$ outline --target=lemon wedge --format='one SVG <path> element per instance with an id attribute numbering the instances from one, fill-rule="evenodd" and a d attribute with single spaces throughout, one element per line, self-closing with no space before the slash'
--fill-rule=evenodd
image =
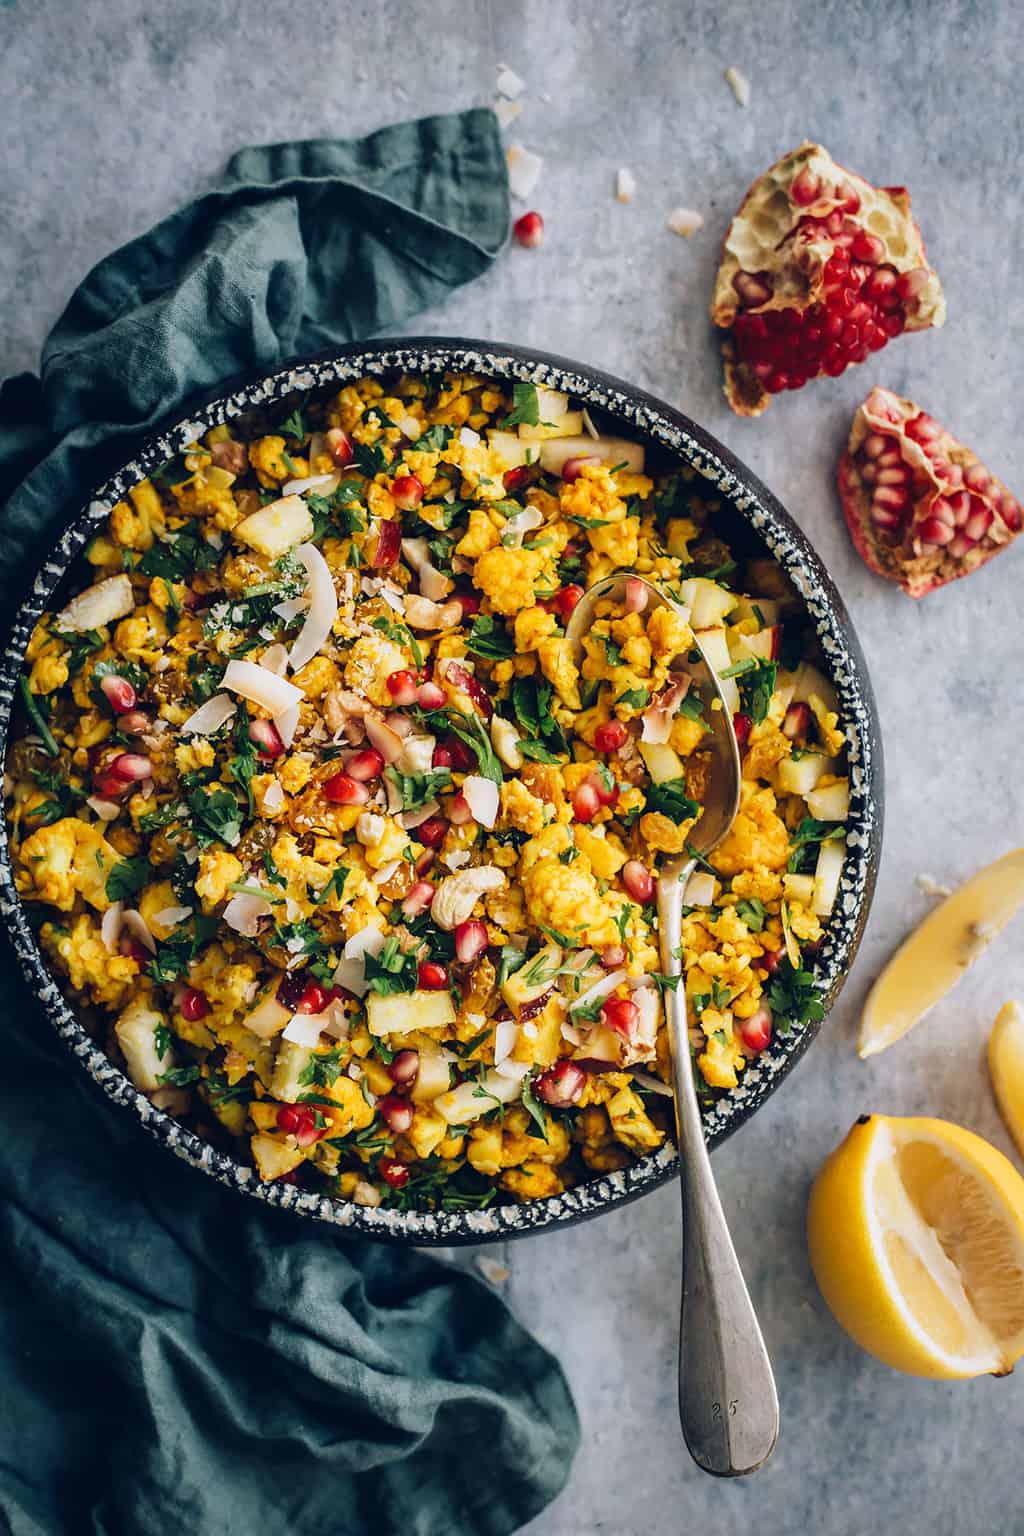
<path id="1" fill-rule="evenodd" d="M 1000 1010 L 993 1027 L 988 1046 L 988 1065 L 994 1093 L 1004 1121 L 1020 1153 L 1024 1158 L 1024 1011 L 1018 1002 L 1010 1001 Z"/>
<path id="2" fill-rule="evenodd" d="M 1024 904 L 1024 847 L 988 865 L 934 909 L 900 947 L 875 982 L 866 1001 L 860 1027 L 858 1052 L 862 1059 L 880 1053 L 901 1038 L 938 1003 Z"/>
<path id="3" fill-rule="evenodd" d="M 812 1190 L 807 1218 L 810 1259 L 822 1294 L 837 1320 L 865 1350 L 897 1370 L 938 1380 L 1007 1373 L 1024 1351 L 1024 1180 L 1000 1152 L 972 1132 L 942 1120 L 863 1116 L 822 1167 Z"/>

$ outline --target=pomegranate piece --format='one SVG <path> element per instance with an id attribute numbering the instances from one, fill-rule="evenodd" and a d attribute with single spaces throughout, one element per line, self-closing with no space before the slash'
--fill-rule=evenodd
<path id="1" fill-rule="evenodd" d="M 728 333 L 724 342 L 726 395 L 734 411 L 743 416 L 759 416 L 775 393 L 798 388 L 819 375 L 838 376 L 851 364 L 860 363 L 900 333 L 942 326 L 946 304 L 938 276 L 928 264 L 920 233 L 911 215 L 909 195 L 903 187 L 879 188 L 836 164 L 823 146 L 807 143 L 782 158 L 753 184 L 727 230 L 711 308 L 713 322 Z"/>
<path id="2" fill-rule="evenodd" d="M 198 1021 L 207 1015 L 210 1011 L 210 1004 L 205 993 L 198 989 L 188 988 L 183 992 L 178 1005 L 183 1018 L 189 1021 Z"/>
<path id="3" fill-rule="evenodd" d="M 343 468 L 353 461 L 354 455 L 354 450 L 351 442 L 346 433 L 339 428 L 331 428 L 326 435 L 326 443 L 329 454 L 337 467 Z"/>
<path id="4" fill-rule="evenodd" d="M 443 964 L 430 961 L 420 961 L 418 968 L 418 988 L 424 990 L 444 990 L 449 984 L 449 975 L 448 968 Z"/>
<path id="5" fill-rule="evenodd" d="M 417 476 L 409 474 L 398 476 L 392 483 L 391 494 L 396 506 L 403 510 L 409 511 L 414 510 L 421 505 L 424 494 L 424 486 Z"/>
<path id="6" fill-rule="evenodd" d="M 611 998 L 602 1005 L 600 1015 L 602 1023 L 608 1028 L 619 1034 L 629 1042 L 634 1038 L 640 1018 L 638 1006 L 629 999 Z"/>
<path id="7" fill-rule="evenodd" d="M 364 783 L 380 776 L 384 769 L 385 764 L 382 754 L 372 747 L 355 752 L 347 761 L 344 769 L 350 778 L 360 783 Z"/>
<path id="8" fill-rule="evenodd" d="M 514 222 L 513 229 L 514 235 L 519 244 L 526 248 L 537 248 L 543 243 L 544 235 L 544 221 L 540 213 L 536 211 L 529 211 Z"/>
<path id="9" fill-rule="evenodd" d="M 428 680 L 419 685 L 417 692 L 417 701 L 422 709 L 428 712 L 432 712 L 444 707 L 447 703 L 447 697 L 438 684 Z"/>
<path id="10" fill-rule="evenodd" d="M 392 1188 L 399 1189 L 407 1185 L 410 1175 L 409 1168 L 398 1159 L 387 1157 L 383 1157 L 378 1161 L 377 1168 L 378 1175 Z"/>
<path id="11" fill-rule="evenodd" d="M 639 860 L 629 860 L 622 868 L 621 874 L 622 882 L 627 892 L 633 899 L 641 904 L 650 904 L 655 900 L 657 884 L 655 877 Z"/>
<path id="12" fill-rule="evenodd" d="M 134 710 L 137 702 L 136 690 L 129 680 L 115 674 L 107 674 L 101 678 L 99 686 L 114 714 L 122 716 Z"/>
<path id="13" fill-rule="evenodd" d="M 377 538 L 370 564 L 377 569 L 387 568 L 397 562 L 401 547 L 401 523 L 392 519 L 381 519 L 377 525 Z"/>
<path id="14" fill-rule="evenodd" d="M 743 1045 L 751 1052 L 758 1053 L 765 1049 L 770 1042 L 772 1031 L 772 1013 L 766 1004 L 762 1004 L 752 1016 L 739 1023 L 739 1034 Z"/>
<path id="15" fill-rule="evenodd" d="M 322 792 L 325 798 L 332 803 L 345 805 L 364 804 L 370 798 L 365 783 L 358 781 L 345 772 L 341 772 L 329 779 L 322 785 Z"/>
<path id="16" fill-rule="evenodd" d="M 396 1053 L 393 1059 L 387 1068 L 388 1075 L 397 1086 L 407 1089 L 416 1079 L 419 1069 L 419 1051 L 412 1049 L 403 1049 Z"/>
<path id="17" fill-rule="evenodd" d="M 549 1106 L 556 1108 L 568 1108 L 579 1100 L 586 1082 L 586 1073 L 573 1061 L 562 1059 L 535 1079 L 534 1088 L 536 1096 Z"/>
<path id="18" fill-rule="evenodd" d="M 488 937 L 485 925 L 481 920 L 471 919 L 457 925 L 454 934 L 456 956 L 462 964 L 471 964 L 488 947 Z"/>
<path id="19" fill-rule="evenodd" d="M 628 740 L 629 734 L 625 725 L 617 719 L 612 719 L 597 726 L 594 732 L 594 746 L 597 751 L 604 754 L 619 750 Z"/>
<path id="20" fill-rule="evenodd" d="M 283 742 L 275 725 L 271 720 L 258 718 L 251 721 L 249 727 L 250 740 L 257 746 L 259 756 L 272 760 L 283 754 L 285 750 Z"/>
<path id="21" fill-rule="evenodd" d="M 977 569 L 1015 539 L 1022 528 L 1022 506 L 973 453 L 915 403 L 876 387 L 857 411 L 838 472 L 839 492 L 845 517 L 858 553 L 875 572 L 900 584 L 907 595 L 917 598 Z"/>
<path id="22" fill-rule="evenodd" d="M 390 673 L 385 680 L 387 689 L 395 703 L 400 706 L 408 706 L 414 704 L 417 700 L 417 680 L 415 674 L 409 670 L 401 669 Z"/>
<path id="23" fill-rule="evenodd" d="M 750 716 L 742 712 L 738 712 L 733 715 L 733 726 L 738 748 L 742 751 L 747 745 L 752 727 L 752 721 Z"/>
<path id="24" fill-rule="evenodd" d="M 567 623 L 572 613 L 584 594 L 584 588 L 577 584 L 569 584 L 556 592 L 553 598 L 549 600 L 549 607 L 563 623 Z"/>
<path id="25" fill-rule="evenodd" d="M 448 822 L 446 818 L 439 816 L 434 816 L 423 822 L 414 830 L 413 835 L 428 848 L 438 848 L 444 842 L 448 827 Z"/>
<path id="26" fill-rule="evenodd" d="M 376 1109 L 390 1129 L 397 1134 L 404 1134 L 412 1125 L 414 1113 L 413 1106 L 405 1099 L 395 1094 L 389 1094 L 377 1100 Z"/>

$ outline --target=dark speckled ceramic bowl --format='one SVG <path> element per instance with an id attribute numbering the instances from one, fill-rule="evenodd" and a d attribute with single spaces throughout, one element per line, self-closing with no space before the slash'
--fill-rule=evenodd
<path id="1" fill-rule="evenodd" d="M 848 737 L 852 797 L 846 857 L 837 907 L 812 968 L 828 1006 L 835 1000 L 851 967 L 867 918 L 880 850 L 882 823 L 882 753 L 877 715 L 860 646 L 839 594 L 810 544 L 772 494 L 729 452 L 680 412 L 621 381 L 567 360 L 510 346 L 475 341 L 425 339 L 353 345 L 329 356 L 285 367 L 202 404 L 164 432 L 149 439 L 136 458 L 100 487 L 41 565 L 29 597 L 19 611 L 0 669 L 0 742 L 6 748 L 17 675 L 34 624 L 88 540 L 127 491 L 208 428 L 301 391 L 342 385 L 364 374 L 450 369 L 534 382 L 568 392 L 612 420 L 624 435 L 635 435 L 698 470 L 732 508 L 744 535 L 759 541 L 783 565 L 806 604 L 840 700 L 841 720 Z M 431 1214 L 366 1208 L 281 1183 L 261 1184 L 252 1168 L 209 1146 L 149 1102 L 88 1036 L 47 969 L 16 893 L 5 829 L 0 834 L 0 907 L 29 983 L 70 1051 L 110 1098 L 134 1114 L 168 1149 L 205 1173 L 249 1196 L 379 1239 L 416 1244 L 478 1243 L 513 1237 L 594 1216 L 646 1193 L 673 1176 L 676 1159 L 669 1146 L 625 1170 L 603 1175 L 558 1197 L 477 1211 Z M 742 1084 L 717 1102 L 705 1119 L 709 1141 L 715 1145 L 746 1121 L 790 1073 L 809 1046 L 819 1026 L 809 1026 L 777 1038 L 744 1074 Z"/>

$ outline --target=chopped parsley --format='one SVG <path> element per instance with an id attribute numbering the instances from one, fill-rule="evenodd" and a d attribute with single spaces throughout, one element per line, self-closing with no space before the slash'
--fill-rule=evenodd
<path id="1" fill-rule="evenodd" d="M 507 628 L 490 615 L 479 615 L 474 620 L 470 634 L 466 642 L 466 648 L 470 653 L 489 659 L 507 659 L 515 655 L 515 643 Z"/>
<path id="2" fill-rule="evenodd" d="M 539 399 L 536 385 L 531 383 L 516 381 L 513 385 L 513 408 L 500 424 L 501 430 L 522 424 L 533 426 L 539 425 Z"/>
<path id="3" fill-rule="evenodd" d="M 180 1087 L 191 1085 L 200 1079 L 201 1074 L 199 1066 L 194 1064 L 189 1066 L 173 1067 L 157 1077 L 157 1082 L 162 1085 Z"/>
<path id="4" fill-rule="evenodd" d="M 305 1087 L 331 1087 L 340 1074 L 349 1054 L 348 1046 L 340 1046 L 328 1050 L 315 1052 L 298 1073 L 298 1083 Z"/>
<path id="5" fill-rule="evenodd" d="M 210 570 L 220 562 L 221 554 L 193 528 L 185 528 L 180 532 L 155 541 L 143 555 L 137 567 L 139 574 L 162 579 L 166 582 L 185 582 L 194 572 Z"/>
<path id="6" fill-rule="evenodd" d="M 166 941 L 158 943 L 156 954 L 147 967 L 147 973 L 153 981 L 163 984 L 171 983 L 187 975 L 190 966 L 217 929 L 217 917 L 198 915 L 187 925 L 178 926 Z"/>
<path id="7" fill-rule="evenodd" d="M 371 481 L 379 474 L 387 471 L 388 463 L 383 450 L 379 444 L 366 444 L 358 443 L 353 445 L 354 449 L 354 462 L 357 469 Z"/>
<path id="8" fill-rule="evenodd" d="M 815 846 L 823 842 L 843 839 L 844 829 L 842 824 L 829 823 L 806 816 L 791 835 L 790 842 L 793 850 L 786 868 L 793 873 L 804 873 L 813 868 L 816 861 Z"/>
<path id="9" fill-rule="evenodd" d="M 200 786 L 189 791 L 187 803 L 194 817 L 194 828 L 197 842 L 200 848 L 208 848 L 218 840 L 234 848 L 239 842 L 243 826 L 240 808 L 233 794 L 226 789 L 207 790 Z"/>
<path id="10" fill-rule="evenodd" d="M 370 990 L 380 996 L 416 991 L 418 971 L 418 960 L 416 952 L 401 950 L 397 937 L 389 936 L 376 957 L 367 953 L 364 957 L 364 974 Z"/>
<path id="11" fill-rule="evenodd" d="M 19 687 L 23 704 L 32 724 L 40 736 L 46 752 L 52 757 L 59 757 L 59 748 L 43 713 L 43 706 L 39 701 L 43 696 L 32 695 L 27 678 L 22 674 L 19 678 Z"/>
<path id="12" fill-rule="evenodd" d="M 736 909 L 737 914 L 752 932 L 759 932 L 763 930 L 766 918 L 766 910 L 762 902 L 756 898 L 743 898 L 736 903 Z"/>
<path id="13" fill-rule="evenodd" d="M 441 452 L 448 446 L 454 434 L 452 428 L 443 424 L 438 423 L 431 426 L 423 432 L 415 439 L 414 448 L 416 452 L 425 451 L 432 451 Z"/>
<path id="14" fill-rule="evenodd" d="M 440 791 L 450 789 L 452 785 L 451 773 L 447 767 L 422 773 L 404 774 L 392 765 L 385 770 L 385 776 L 401 796 L 403 810 L 419 809 L 435 798 Z"/>
<path id="15" fill-rule="evenodd" d="M 824 1006 L 812 974 L 804 970 L 794 968 L 787 956 L 780 963 L 769 983 L 767 996 L 779 1033 L 787 1035 L 792 1027 L 819 1021 L 824 1017 Z"/>
<path id="16" fill-rule="evenodd" d="M 130 900 L 145 886 L 152 872 L 148 859 L 143 856 L 124 860 L 115 865 L 109 872 L 105 884 L 105 894 L 111 902 Z"/>
<path id="17" fill-rule="evenodd" d="M 539 1135 L 546 1143 L 549 1139 L 547 1124 L 543 1109 L 535 1097 L 532 1077 L 528 1076 L 523 1080 L 521 1094 L 521 1102 L 537 1128 Z"/>
<path id="18" fill-rule="evenodd" d="M 616 704 L 623 704 L 631 708 L 639 710 L 646 708 L 650 701 L 650 693 L 645 687 L 626 689 L 615 701 Z"/>
<path id="19" fill-rule="evenodd" d="M 690 819 L 699 814 L 700 808 L 697 802 L 687 794 L 685 780 L 681 777 L 657 784 L 651 783 L 645 790 L 645 810 L 649 812 L 660 812 L 677 824 Z"/>
<path id="20" fill-rule="evenodd" d="M 292 437 L 302 444 L 308 434 L 300 408 L 296 408 L 286 420 L 282 422 L 280 430 L 284 435 Z"/>

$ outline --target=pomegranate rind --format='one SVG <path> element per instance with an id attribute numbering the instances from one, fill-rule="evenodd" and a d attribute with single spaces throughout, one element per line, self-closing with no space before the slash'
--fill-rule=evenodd
<path id="1" fill-rule="evenodd" d="M 1021 531 L 1022 508 L 1001 480 L 994 476 L 973 451 L 932 418 L 928 418 L 936 429 L 926 448 L 907 433 L 907 424 L 924 415 L 918 403 L 876 386 L 854 415 L 847 446 L 838 465 L 838 489 L 844 516 L 857 551 L 872 571 L 899 584 L 910 597 L 919 598 L 980 568 L 1014 540 Z M 881 434 L 898 452 L 912 474 L 911 507 L 899 529 L 892 532 L 878 526 L 872 516 L 872 486 L 863 478 L 865 441 L 873 434 Z M 935 516 L 935 502 L 959 498 L 965 491 L 964 480 L 973 469 L 969 491 L 972 505 L 982 504 L 992 516 L 984 536 L 964 552 L 950 553 L 952 545 L 934 547 L 921 539 L 920 528 Z"/>
<path id="2" fill-rule="evenodd" d="M 792 236 L 803 218 L 824 219 L 842 208 L 852 190 L 861 204 L 851 223 L 882 240 L 885 247 L 884 263 L 899 275 L 920 269 L 928 276 L 904 310 L 906 332 L 941 327 L 945 319 L 945 300 L 939 277 L 928 263 L 921 233 L 911 213 L 909 193 L 902 187 L 879 188 L 835 162 L 825 147 L 809 141 L 785 155 L 752 184 L 730 224 L 723 243 L 710 312 L 715 326 L 730 331 L 741 308 L 733 280 L 741 273 L 770 273 L 774 287 L 770 298 L 750 311 L 759 314 L 786 308 L 806 309 L 821 298 L 824 268 L 835 248 L 831 238 L 801 242 L 801 264 L 792 259 Z M 733 341 L 724 338 L 725 393 L 734 412 L 744 416 L 759 416 L 772 398 L 752 371 L 739 360 Z M 828 192 L 808 204 L 795 205 L 788 190 L 803 169 Z"/>

